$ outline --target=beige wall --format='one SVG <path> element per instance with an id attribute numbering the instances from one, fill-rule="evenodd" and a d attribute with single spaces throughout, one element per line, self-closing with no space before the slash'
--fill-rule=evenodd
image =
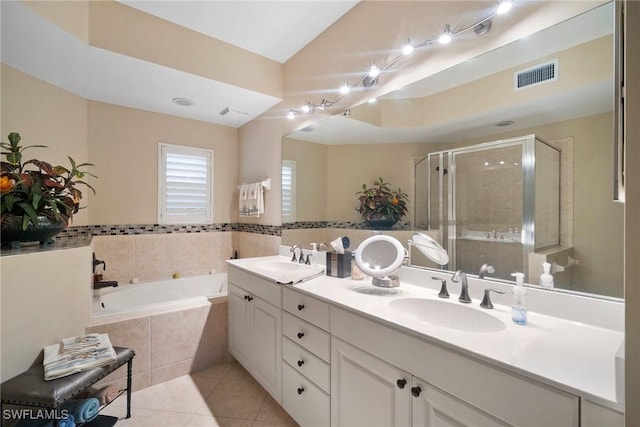
<path id="1" fill-rule="evenodd" d="M 2 67 L 1 96 L 2 110 L 1 131 L 2 141 L 8 142 L 7 135 L 11 132 L 21 133 L 22 145 L 42 144 L 50 147 L 28 149 L 24 154 L 25 160 L 34 158 L 69 167 L 68 155 L 78 162 L 88 162 L 87 137 L 87 101 L 83 98 L 44 82 L 3 64 Z M 83 209 L 73 219 L 73 225 L 85 225 L 88 220 L 88 209 Z M 79 186 L 84 196 L 88 196 L 89 190 Z M 87 197 L 81 204 L 86 205 Z"/>
<path id="2" fill-rule="evenodd" d="M 82 334 L 89 323 L 91 298 L 90 282 L 91 274 L 91 247 L 88 247 L 11 256 L 0 257 L 1 283 L 1 355 L 2 363 L 0 380 L 4 381 L 29 368 L 44 347 L 57 342 L 64 337 Z"/>
<path id="3" fill-rule="evenodd" d="M 214 223 L 234 222 L 237 218 L 237 203 L 234 198 L 237 194 L 237 130 L 233 128 L 197 121 L 91 101 L 89 105 L 88 124 L 88 148 L 90 161 L 96 164 L 96 173 L 100 179 L 93 181 L 98 196 L 91 198 L 90 224 L 100 224 L 157 223 L 158 197 L 157 175 L 158 153 L 158 142 L 183 145 L 214 150 Z"/>
<path id="4" fill-rule="evenodd" d="M 289 138 L 283 138 L 283 159 L 296 161 L 296 221 L 327 221 L 327 202 L 328 198 L 327 185 L 327 169 L 328 146 Z"/>

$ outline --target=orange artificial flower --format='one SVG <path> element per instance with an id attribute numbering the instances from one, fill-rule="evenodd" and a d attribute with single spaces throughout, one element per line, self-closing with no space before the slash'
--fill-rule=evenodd
<path id="1" fill-rule="evenodd" d="M 0 179 L 0 192 L 4 193 L 9 191 L 14 187 L 15 183 L 15 181 L 11 179 L 7 176 L 2 176 Z"/>

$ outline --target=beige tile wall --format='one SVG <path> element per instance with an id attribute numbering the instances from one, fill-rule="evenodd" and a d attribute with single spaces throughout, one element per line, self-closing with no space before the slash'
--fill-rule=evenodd
<path id="1" fill-rule="evenodd" d="M 113 345 L 132 348 L 136 353 L 133 364 L 133 389 L 137 390 L 167 381 L 174 378 L 212 366 L 228 362 L 232 360 L 228 351 L 227 322 L 228 305 L 227 298 L 211 299 L 209 306 L 164 313 L 135 319 L 121 321 L 87 328 L 87 333 L 99 332 L 108 334 Z M 126 380 L 126 365 L 100 382 L 111 383 L 124 388 Z"/>
<path id="2" fill-rule="evenodd" d="M 107 267 L 104 273 L 104 280 L 116 280 L 121 284 L 127 284 L 135 278 L 142 282 L 171 278 L 174 273 L 179 273 L 182 277 L 209 274 L 210 271 L 219 272 L 227 272 L 226 260 L 232 257 L 234 245 L 233 232 L 210 232 L 208 233 L 186 233 L 108 236 L 96 236 L 93 240 L 95 253 L 97 258 L 105 261 Z"/>

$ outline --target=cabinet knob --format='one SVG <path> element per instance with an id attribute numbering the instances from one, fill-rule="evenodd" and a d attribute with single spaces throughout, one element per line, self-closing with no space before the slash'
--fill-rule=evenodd
<path id="1" fill-rule="evenodd" d="M 299 387 L 297 390 L 297 392 L 300 396 L 304 391 L 304 388 L 303 387 Z"/>
<path id="2" fill-rule="evenodd" d="M 304 304 L 299 304 L 297 307 L 298 310 L 301 311 L 305 308 Z"/>
<path id="3" fill-rule="evenodd" d="M 249 296 L 248 295 L 244 295 L 244 300 L 248 300 Z"/>
<path id="4" fill-rule="evenodd" d="M 398 379 L 396 383 L 398 388 L 403 390 L 407 383 L 406 379 L 402 378 L 400 379 Z"/>
<path id="5" fill-rule="evenodd" d="M 411 388 L 411 394 L 415 397 L 419 397 L 422 391 L 422 389 L 418 386 L 416 386 Z"/>
<path id="6" fill-rule="evenodd" d="M 298 332 L 297 335 L 298 338 L 301 339 L 304 337 L 304 333 L 302 332 Z"/>
<path id="7" fill-rule="evenodd" d="M 249 296 L 247 298 L 248 301 L 252 301 L 253 299 L 253 297 Z"/>
<path id="8" fill-rule="evenodd" d="M 302 360 L 298 360 L 297 363 L 297 364 L 300 368 L 304 363 L 304 360 L 300 359 Z"/>

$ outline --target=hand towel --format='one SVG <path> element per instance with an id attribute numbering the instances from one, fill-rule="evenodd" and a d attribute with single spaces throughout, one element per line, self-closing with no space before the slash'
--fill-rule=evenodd
<path id="1" fill-rule="evenodd" d="M 68 414 L 67 418 L 65 418 L 58 420 L 56 426 L 59 427 L 74 427 L 76 426 L 75 422 L 75 418 L 72 414 Z"/>
<path id="2" fill-rule="evenodd" d="M 91 348 L 78 352 L 62 353 L 63 344 L 58 343 L 45 347 L 43 364 L 44 370 L 44 380 L 50 380 L 62 377 L 91 368 L 102 366 L 109 364 L 116 360 L 116 353 L 112 346 L 107 334 L 100 334 L 100 344 L 95 348 Z"/>
<path id="3" fill-rule="evenodd" d="M 74 422 L 81 423 L 89 422 L 97 416 L 100 410 L 100 404 L 97 398 L 87 398 L 89 399 L 75 400 L 66 400 L 61 406 L 62 409 L 67 409 L 74 418 Z"/>
<path id="4" fill-rule="evenodd" d="M 257 183 L 245 184 L 247 187 L 246 199 L 240 201 L 240 217 L 258 217 L 264 213 L 264 207 L 263 188 L 261 182 L 255 182 Z"/>
<path id="5" fill-rule="evenodd" d="M 119 389 L 113 385 L 108 385 L 98 390 L 96 390 L 92 393 L 92 397 L 98 399 L 101 405 L 105 405 L 111 402 L 117 398 L 119 393 Z"/>

